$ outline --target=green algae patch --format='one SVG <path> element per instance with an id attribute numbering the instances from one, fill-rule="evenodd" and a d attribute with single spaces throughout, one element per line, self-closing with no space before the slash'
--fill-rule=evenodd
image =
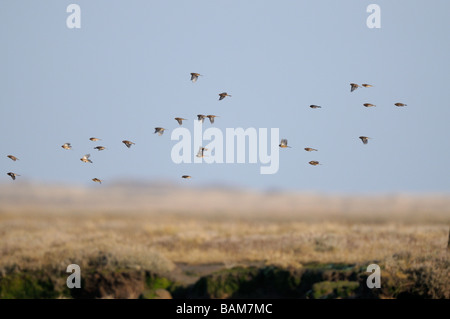
<path id="1" fill-rule="evenodd" d="M 0 278 L 0 299 L 49 299 L 56 298 L 61 294 L 55 290 L 54 284 L 48 276 L 40 272 L 23 272 L 21 273 L 16 273 Z"/>
<path id="2" fill-rule="evenodd" d="M 360 285 L 358 282 L 350 281 L 335 281 L 337 282 L 329 281 L 324 281 L 313 284 L 311 294 L 312 299 L 342 299 L 355 298 Z"/>

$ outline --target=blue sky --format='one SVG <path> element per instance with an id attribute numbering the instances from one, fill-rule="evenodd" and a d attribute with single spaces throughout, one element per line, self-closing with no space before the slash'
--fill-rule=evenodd
<path id="1" fill-rule="evenodd" d="M 261 189 L 284 189 L 332 192 L 450 192 L 449 91 L 450 23 L 447 16 L 450 11 L 450 2 L 442 0 L 428 1 L 264 1 L 260 0 L 194 1 L 11 1 L 0 2 L 0 151 L 1 183 L 13 182 L 5 173 L 12 171 L 22 175 L 19 179 L 40 182 L 59 182 L 91 185 L 93 176 L 109 182 L 120 179 L 171 180 L 180 183 L 201 186 L 226 184 Z M 280 169 L 276 175 L 260 175 L 258 164 L 174 164 L 169 156 L 175 143 L 169 135 L 178 125 L 173 118 L 177 116 L 189 119 L 184 126 L 191 130 L 197 113 L 219 115 L 214 126 L 225 132 L 225 128 L 279 128 L 281 137 L 287 138 L 292 148 L 280 150 Z M 381 9 L 381 29 L 369 29 L 366 25 L 367 5 L 377 3 Z M 68 29 L 66 7 L 73 2 L 81 6 L 81 29 Z M 350 94 L 350 82 L 373 84 L 373 88 L 360 88 Z M 190 82 L 190 71 L 204 74 L 196 83 Z M 152 133 L 157 126 L 169 129 L 162 137 Z M 82 163 L 79 158 L 90 152 L 93 164 Z M 226 91 L 233 96 L 218 102 L 218 93 Z M 357 138 L 362 135 L 374 138 L 366 146 Z M 126 138 L 137 144 L 128 149 L 120 142 Z M 65 142 L 71 142 L 74 148 L 67 152 L 60 147 Z M 308 146 L 317 148 L 320 152 L 308 153 L 302 149 Z M 309 160 L 319 160 L 323 165 L 315 167 L 308 165 Z M 7 158 L 8 153 L 17 156 L 21 161 L 13 162 Z M 183 173 L 194 176 L 190 181 L 180 180 Z M 98 145 L 107 146 L 107 150 L 99 152 L 92 148 Z M 102 138 L 101 144 L 89 141 L 91 136 Z M 409 104 L 404 108 L 394 107 L 395 101 Z M 374 103 L 376 108 L 365 108 L 362 103 Z M 322 105 L 322 109 L 309 109 L 310 104 Z"/>

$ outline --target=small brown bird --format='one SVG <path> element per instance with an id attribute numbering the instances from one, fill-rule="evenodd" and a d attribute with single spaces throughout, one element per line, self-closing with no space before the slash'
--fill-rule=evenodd
<path id="1" fill-rule="evenodd" d="M 94 163 L 89 159 L 90 155 L 91 154 L 87 154 L 83 156 L 80 160 L 83 162 L 88 163 L 88 162 L 90 163 Z"/>
<path id="2" fill-rule="evenodd" d="M 185 179 L 189 179 L 192 177 L 188 175 L 183 175 L 182 178 Z"/>
<path id="3" fill-rule="evenodd" d="M 129 148 L 133 145 L 134 145 L 136 144 L 132 142 L 127 140 L 123 140 L 122 143 L 123 143 Z"/>
<path id="4" fill-rule="evenodd" d="M 313 109 L 317 108 L 321 108 L 321 106 L 315 105 L 310 105 L 310 108 L 314 108 Z"/>
<path id="5" fill-rule="evenodd" d="M 206 117 L 205 115 L 199 114 L 196 116 L 198 117 L 198 121 L 201 121 L 203 124 Z"/>
<path id="6" fill-rule="evenodd" d="M 314 151 L 318 151 L 318 150 L 313 148 L 307 147 L 303 149 L 309 152 Z"/>
<path id="7" fill-rule="evenodd" d="M 407 104 L 401 103 L 395 103 L 395 106 L 399 107 L 403 107 L 408 105 Z"/>
<path id="8" fill-rule="evenodd" d="M 101 184 L 102 184 L 102 180 L 101 180 L 97 178 L 93 178 L 92 181 L 97 182 Z"/>
<path id="9" fill-rule="evenodd" d="M 204 157 L 205 157 L 204 152 L 208 150 L 208 149 L 205 148 L 201 146 L 200 145 L 199 150 L 196 156 L 201 158 Z"/>
<path id="10" fill-rule="evenodd" d="M 96 149 L 99 151 L 105 150 L 106 148 L 102 146 L 97 146 L 93 148 Z"/>
<path id="11" fill-rule="evenodd" d="M 362 140 L 363 144 L 368 144 L 368 140 L 372 138 L 364 136 L 363 136 L 358 137 Z"/>
<path id="12" fill-rule="evenodd" d="M 231 97 L 231 95 L 230 95 L 225 92 L 222 93 L 221 94 L 220 92 L 219 97 L 220 95 L 219 100 L 223 100 L 224 98 L 228 96 Z"/>
<path id="13" fill-rule="evenodd" d="M 67 150 L 68 150 L 72 148 L 71 143 L 66 143 L 61 146 L 61 147 Z"/>
<path id="14" fill-rule="evenodd" d="M 191 81 L 195 83 L 197 80 L 199 76 L 203 76 L 201 74 L 197 73 L 190 73 L 191 75 Z"/>
<path id="15" fill-rule="evenodd" d="M 351 92 L 352 92 L 361 86 L 359 86 L 359 85 L 354 83 L 350 83 L 351 87 Z"/>
<path id="16" fill-rule="evenodd" d="M 323 165 L 321 164 L 317 161 L 310 161 L 309 164 L 314 166 L 319 165 Z"/>
<path id="17" fill-rule="evenodd" d="M 368 84 L 362 84 L 362 86 L 366 88 L 373 87 L 372 85 Z"/>
<path id="18" fill-rule="evenodd" d="M 22 176 L 20 175 L 12 172 L 8 172 L 7 175 L 10 176 L 14 181 L 16 178 L 16 176 Z"/>
<path id="19" fill-rule="evenodd" d="M 156 132 L 159 136 L 163 135 L 163 134 L 165 130 L 165 128 L 160 127 L 156 127 L 155 130 L 154 134 L 156 134 Z"/>
<path id="20" fill-rule="evenodd" d="M 184 120 L 188 120 L 183 118 L 177 117 L 175 118 L 174 119 L 179 123 L 177 124 L 182 125 L 182 121 Z"/>
<path id="21" fill-rule="evenodd" d="M 7 157 L 14 161 L 20 160 L 18 158 L 12 155 L 7 155 Z"/>
<path id="22" fill-rule="evenodd" d="M 218 116 L 212 115 L 208 115 L 205 117 L 209 118 L 211 124 L 215 123 L 214 122 L 215 117 L 219 117 Z"/>
<path id="23" fill-rule="evenodd" d="M 366 106 L 364 107 L 374 107 L 377 106 L 370 103 L 366 103 L 362 105 Z"/>
<path id="24" fill-rule="evenodd" d="M 101 140 L 101 139 L 93 137 L 91 137 L 90 140 L 93 141 L 97 141 Z"/>
<path id="25" fill-rule="evenodd" d="M 288 143 L 287 139 L 281 139 L 281 141 L 279 145 L 280 148 L 292 148 L 286 144 L 288 144 Z"/>

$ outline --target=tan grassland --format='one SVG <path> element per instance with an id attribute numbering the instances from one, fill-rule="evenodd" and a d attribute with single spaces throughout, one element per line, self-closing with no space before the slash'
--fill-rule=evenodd
<path id="1" fill-rule="evenodd" d="M 60 187 L 19 184 L 13 186 L 0 185 L 0 272 L 6 272 L 12 269 L 39 269 L 43 267 L 62 269 L 73 262 L 83 266 L 97 262 L 106 263 L 123 268 L 150 269 L 159 272 L 171 272 L 180 264 L 196 265 L 217 264 L 227 267 L 250 264 L 273 265 L 299 267 L 309 262 L 332 263 L 380 263 L 386 271 L 397 272 L 404 268 L 424 267 L 430 270 L 432 277 L 450 297 L 448 238 L 450 221 L 450 198 L 445 195 L 404 195 L 354 196 L 294 193 L 263 193 L 224 189 L 190 189 L 167 185 L 118 185 L 100 188 Z"/>

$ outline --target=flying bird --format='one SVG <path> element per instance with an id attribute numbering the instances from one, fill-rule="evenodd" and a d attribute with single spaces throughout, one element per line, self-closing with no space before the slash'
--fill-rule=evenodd
<path id="1" fill-rule="evenodd" d="M 203 76 L 201 74 L 197 73 L 190 73 L 191 75 L 191 81 L 195 83 L 197 80 L 199 76 Z"/>
<path id="2" fill-rule="evenodd" d="M 394 104 L 398 107 L 402 107 L 407 106 L 407 104 L 401 103 L 396 103 Z"/>
<path id="3" fill-rule="evenodd" d="M 88 163 L 88 162 L 91 163 L 93 162 L 89 159 L 90 155 L 91 154 L 87 154 L 83 156 L 80 160 L 83 162 Z"/>
<path id="4" fill-rule="evenodd" d="M 93 141 L 97 141 L 101 140 L 101 139 L 93 137 L 91 137 L 90 140 Z"/>
<path id="5" fill-rule="evenodd" d="M 373 87 L 372 85 L 368 84 L 362 84 L 362 86 L 366 88 Z"/>
<path id="6" fill-rule="evenodd" d="M 97 178 L 93 178 L 92 181 L 97 182 L 101 184 L 102 182 L 103 181 Z"/>
<path id="7" fill-rule="evenodd" d="M 321 106 L 315 105 L 310 105 L 310 108 L 314 108 L 313 109 L 317 108 L 321 108 Z"/>
<path id="8" fill-rule="evenodd" d="M 350 83 L 351 87 L 351 92 L 352 92 L 358 88 L 359 88 L 359 85 L 354 83 Z"/>
<path id="9" fill-rule="evenodd" d="M 279 145 L 279 147 L 284 148 L 292 148 L 286 144 L 288 144 L 288 143 L 287 139 L 281 139 L 281 141 Z"/>
<path id="10" fill-rule="evenodd" d="M 188 175 L 183 175 L 182 178 L 185 179 L 189 179 L 192 177 Z"/>
<path id="11" fill-rule="evenodd" d="M 362 105 L 366 106 L 364 107 L 374 107 L 377 106 L 370 103 L 366 103 Z"/>
<path id="12" fill-rule="evenodd" d="M 178 117 L 173 118 L 178 122 L 179 125 L 182 125 L 182 121 L 184 120 L 188 120 L 186 119 Z"/>
<path id="13" fill-rule="evenodd" d="M 363 144 L 368 144 L 368 140 L 372 138 L 364 136 L 363 136 L 358 137 L 362 140 Z"/>
<path id="14" fill-rule="evenodd" d="M 201 158 L 204 157 L 205 157 L 204 152 L 208 150 L 208 149 L 205 148 L 201 146 L 200 145 L 199 150 L 196 156 Z"/>
<path id="15" fill-rule="evenodd" d="M 129 148 L 133 145 L 134 145 L 136 144 L 132 142 L 127 140 L 123 140 L 122 143 L 123 143 Z"/>
<path id="16" fill-rule="evenodd" d="M 8 172 L 7 175 L 10 176 L 14 181 L 16 178 L 16 176 L 22 176 L 20 175 L 12 172 Z"/>
<path id="17" fill-rule="evenodd" d="M 157 127 L 156 126 L 154 134 L 156 134 L 156 132 L 159 136 L 163 135 L 163 134 L 165 130 L 165 128 Z"/>
<path id="18" fill-rule="evenodd" d="M 205 117 L 209 118 L 211 124 L 215 123 L 214 122 L 214 118 L 219 116 L 212 115 L 208 115 Z"/>
<path id="19" fill-rule="evenodd" d="M 225 92 L 222 93 L 221 94 L 220 92 L 219 97 L 220 95 L 219 100 L 223 100 L 224 98 L 228 96 L 231 97 L 231 95 L 230 95 Z"/>
<path id="20" fill-rule="evenodd" d="M 14 161 L 20 160 L 18 158 L 12 155 L 7 155 L 7 157 Z"/>
<path id="21" fill-rule="evenodd" d="M 205 115 L 199 114 L 197 116 L 199 122 L 200 120 L 203 124 L 206 117 Z"/>
<path id="22" fill-rule="evenodd" d="M 71 143 L 66 143 L 61 146 L 64 150 L 65 149 L 68 150 L 72 148 Z"/>
<path id="23" fill-rule="evenodd" d="M 314 151 L 318 151 L 318 150 L 313 148 L 307 147 L 303 149 L 309 152 Z"/>
<path id="24" fill-rule="evenodd" d="M 99 151 L 105 150 L 106 148 L 102 146 L 97 146 L 93 148 L 96 149 Z"/>
<path id="25" fill-rule="evenodd" d="M 319 165 L 323 165 L 321 164 L 317 161 L 310 161 L 309 164 L 314 166 Z"/>

